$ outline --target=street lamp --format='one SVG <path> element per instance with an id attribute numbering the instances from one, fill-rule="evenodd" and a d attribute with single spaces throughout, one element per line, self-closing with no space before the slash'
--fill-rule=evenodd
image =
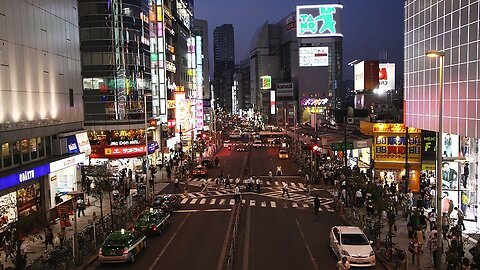
<path id="1" fill-rule="evenodd" d="M 75 265 L 77 265 L 78 261 L 78 255 L 77 257 L 78 251 L 78 246 L 77 229 L 78 231 L 77 224 L 77 210 L 78 206 L 77 203 L 77 197 L 79 196 L 83 196 L 83 192 L 77 191 L 72 191 L 67 193 L 72 199 L 72 203 L 74 218 L 74 226 L 73 245 L 73 260 Z"/>
<path id="2" fill-rule="evenodd" d="M 427 57 L 435 58 L 439 58 L 439 70 L 438 87 L 439 101 L 438 120 L 437 147 L 436 177 L 437 181 L 437 205 L 436 203 L 437 211 L 437 229 L 441 228 L 442 224 L 442 213 L 441 209 L 442 197 L 442 173 L 441 169 L 442 161 L 442 155 L 443 151 L 442 146 L 442 139 L 443 125 L 442 121 L 443 115 L 443 74 L 445 53 L 438 51 L 427 51 L 426 54 Z M 442 233 L 437 233 L 437 243 L 443 248 Z M 436 260 L 437 260 L 437 265 L 441 265 L 442 261 L 442 252 L 438 252 Z"/>
<path id="3" fill-rule="evenodd" d="M 146 180 L 145 197 L 147 202 L 149 202 L 150 196 L 150 186 L 148 176 L 149 166 L 148 153 L 149 155 L 148 148 L 148 135 L 147 114 L 147 97 L 153 96 L 149 93 L 144 93 L 144 112 L 145 142 L 145 162 Z"/>

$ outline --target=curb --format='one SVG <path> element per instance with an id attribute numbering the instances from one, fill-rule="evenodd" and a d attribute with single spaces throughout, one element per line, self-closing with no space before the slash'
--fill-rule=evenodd
<path id="1" fill-rule="evenodd" d="M 387 261 L 381 256 L 379 250 L 378 253 L 376 249 L 372 247 L 374 249 L 376 257 L 376 260 L 382 264 L 386 269 L 391 270 L 395 270 L 395 268 L 391 267 Z M 345 214 L 340 214 L 339 216 L 348 224 L 352 226 L 354 226 L 351 221 L 347 219 Z"/>

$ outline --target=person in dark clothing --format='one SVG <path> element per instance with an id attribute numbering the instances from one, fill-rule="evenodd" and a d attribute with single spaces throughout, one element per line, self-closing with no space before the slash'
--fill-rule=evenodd
<path id="1" fill-rule="evenodd" d="M 317 194 L 314 199 L 314 205 L 315 215 L 318 215 L 320 206 L 320 200 Z"/>

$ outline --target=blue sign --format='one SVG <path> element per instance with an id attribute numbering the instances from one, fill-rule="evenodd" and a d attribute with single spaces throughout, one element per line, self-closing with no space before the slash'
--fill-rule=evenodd
<path id="1" fill-rule="evenodd" d="M 157 142 L 155 141 L 148 144 L 148 150 L 149 154 L 151 154 L 155 152 L 155 150 L 159 149 L 159 146 Z"/>
<path id="2" fill-rule="evenodd" d="M 37 167 L 17 173 L 0 178 L 0 190 L 3 190 L 20 184 L 48 174 L 50 173 L 50 164 L 48 163 Z"/>
<path id="3" fill-rule="evenodd" d="M 71 136 L 68 136 L 67 139 L 67 153 L 73 154 L 80 153 L 80 151 L 78 145 L 77 140 L 75 135 Z"/>

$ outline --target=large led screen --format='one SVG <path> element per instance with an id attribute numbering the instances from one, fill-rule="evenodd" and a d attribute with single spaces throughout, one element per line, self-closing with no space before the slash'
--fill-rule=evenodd
<path id="1" fill-rule="evenodd" d="M 297 6 L 296 21 L 297 19 L 297 37 L 314 37 L 343 36 L 342 31 L 342 15 L 343 5 L 335 4 L 330 5 L 313 5 Z"/>
<path id="2" fill-rule="evenodd" d="M 299 50 L 299 66 L 302 67 L 311 67 L 324 66 L 328 66 L 328 47 L 300 47 Z"/>

